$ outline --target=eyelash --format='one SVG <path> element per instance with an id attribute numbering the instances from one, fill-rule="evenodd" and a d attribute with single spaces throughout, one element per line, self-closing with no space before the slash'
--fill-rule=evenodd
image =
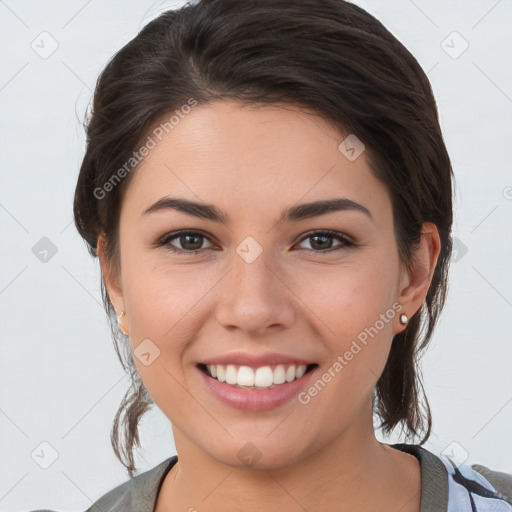
<path id="1" fill-rule="evenodd" d="M 313 231 L 308 233 L 299 240 L 299 244 L 306 240 L 315 236 L 323 236 L 333 238 L 343 243 L 336 247 L 324 250 L 306 249 L 305 250 L 311 253 L 317 254 L 330 253 L 342 249 L 348 249 L 356 247 L 358 244 L 350 240 L 345 236 L 337 232 L 329 230 L 321 230 L 317 231 Z M 204 251 L 212 249 L 208 248 L 197 250 L 182 250 L 170 245 L 170 242 L 183 236 L 190 235 L 197 235 L 211 241 L 206 235 L 199 231 L 187 230 L 165 234 L 155 245 L 158 247 L 166 246 L 166 249 L 179 255 L 183 255 L 200 254 Z"/>

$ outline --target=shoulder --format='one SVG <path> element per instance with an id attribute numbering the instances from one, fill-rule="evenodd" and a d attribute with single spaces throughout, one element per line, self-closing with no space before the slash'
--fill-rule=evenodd
<path id="1" fill-rule="evenodd" d="M 449 494 L 448 512 L 459 510 L 464 506 L 469 510 L 479 512 L 512 512 L 512 474 L 496 471 L 479 464 L 457 464 L 451 459 L 447 457 L 440 457 L 447 469 Z"/>
<path id="2" fill-rule="evenodd" d="M 131 478 L 122 484 L 116 487 L 104 495 L 90 506 L 85 512 L 153 512 L 156 502 L 157 495 L 162 482 L 168 472 L 177 461 L 176 455 L 165 460 L 153 468 Z"/>
<path id="3" fill-rule="evenodd" d="M 498 494 L 501 494 L 502 499 L 512 505 L 512 474 L 493 470 L 485 466 L 478 464 L 472 464 L 471 467 L 473 471 L 477 472 L 487 480 Z"/>
<path id="4" fill-rule="evenodd" d="M 455 462 L 456 454 L 453 450 L 447 456 L 444 452 L 438 455 L 419 445 L 403 444 L 396 444 L 392 446 L 416 456 L 420 463 L 422 475 L 421 512 L 430 512 L 434 511 L 453 512 L 467 511 L 476 512 L 512 512 L 512 474 L 496 471 L 479 464 L 459 463 Z"/>

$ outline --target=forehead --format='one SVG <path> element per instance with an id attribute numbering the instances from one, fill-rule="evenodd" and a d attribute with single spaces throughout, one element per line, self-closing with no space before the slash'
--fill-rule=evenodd
<path id="1" fill-rule="evenodd" d="M 372 211 L 390 208 L 390 200 L 385 187 L 371 172 L 364 152 L 354 160 L 350 160 L 338 147 L 349 134 L 342 133 L 327 120 L 293 106 L 270 105 L 260 106 L 245 106 L 239 103 L 223 101 L 194 107 L 157 140 L 153 137 L 156 143 L 136 169 L 123 201 L 130 208 L 141 212 L 166 194 L 222 205 L 224 210 L 237 209 L 237 215 L 254 215 L 255 211 L 268 212 L 284 205 L 342 196 L 371 206 Z"/>

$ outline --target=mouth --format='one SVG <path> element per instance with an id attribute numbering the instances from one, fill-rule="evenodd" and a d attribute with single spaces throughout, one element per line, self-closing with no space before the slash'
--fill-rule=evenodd
<path id="1" fill-rule="evenodd" d="M 267 365 L 265 366 L 253 367 L 243 365 L 225 364 L 208 364 L 199 363 L 197 366 L 203 373 L 212 379 L 229 385 L 235 388 L 239 388 L 253 390 L 267 390 L 276 388 L 299 379 L 319 366 L 315 363 L 305 365 L 289 364 Z"/>

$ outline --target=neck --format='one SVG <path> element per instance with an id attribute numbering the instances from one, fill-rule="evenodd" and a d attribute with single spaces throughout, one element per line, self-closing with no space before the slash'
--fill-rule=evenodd
<path id="1" fill-rule="evenodd" d="M 420 511 L 421 475 L 419 463 L 415 457 L 377 442 L 372 423 L 357 421 L 321 448 L 314 447 L 309 454 L 299 455 L 292 462 L 272 468 L 258 469 L 229 465 L 211 456 L 195 444 L 174 425 L 173 429 L 179 460 L 166 477 L 158 499 L 156 512 L 175 510 L 219 512 L 229 510 L 236 510 L 243 504 L 244 512 L 253 512 L 264 510 L 270 512 L 288 512 L 300 510 L 319 510 L 343 512 L 358 510 L 369 510 L 415 512 Z"/>

